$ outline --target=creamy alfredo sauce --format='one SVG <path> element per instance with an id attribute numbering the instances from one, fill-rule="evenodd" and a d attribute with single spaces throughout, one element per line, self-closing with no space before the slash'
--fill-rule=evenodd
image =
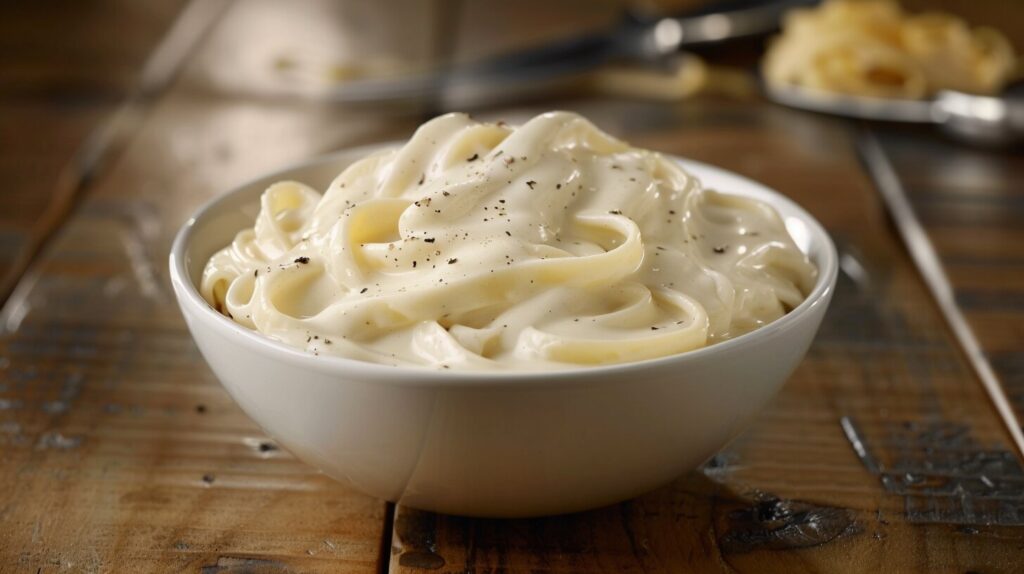
<path id="1" fill-rule="evenodd" d="M 803 300 L 815 281 L 816 270 L 794 243 L 774 209 L 761 202 L 703 189 L 699 181 L 667 158 L 614 139 L 577 114 L 557 112 L 540 115 L 520 127 L 477 122 L 463 114 L 449 114 L 425 123 L 403 147 L 373 154 L 344 170 L 323 194 L 291 180 L 277 183 L 265 190 L 254 227 L 240 232 L 231 244 L 209 259 L 200 290 L 210 304 L 237 322 L 294 347 L 376 363 L 482 370 L 528 370 L 637 361 L 684 352 L 743 334 L 780 317 Z"/>

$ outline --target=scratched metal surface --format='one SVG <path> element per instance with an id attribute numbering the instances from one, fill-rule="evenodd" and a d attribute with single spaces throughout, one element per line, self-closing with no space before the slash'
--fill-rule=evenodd
<path id="1" fill-rule="evenodd" d="M 420 119 L 397 110 L 371 113 L 229 90 L 210 71 L 234 62 L 223 48 L 254 37 L 256 23 L 269 23 L 295 46 L 334 42 L 327 27 L 288 26 L 297 10 L 268 2 L 233 3 L 184 66 L 180 79 L 146 105 L 96 179 L 84 190 L 81 203 L 3 309 L 0 346 L 0 571 L 399 572 L 523 571 L 712 572 L 1018 571 L 1024 551 L 1021 466 L 1009 451 L 1007 438 L 899 245 L 842 122 L 746 102 L 698 101 L 669 106 L 577 98 L 542 105 L 579 110 L 634 143 L 711 162 L 753 177 L 790 194 L 823 220 L 842 246 L 844 273 L 829 317 L 806 362 L 755 425 L 701 469 L 634 501 L 588 513 L 530 521 L 465 520 L 392 507 L 329 481 L 268 441 L 218 386 L 189 339 L 169 293 L 164 267 L 171 234 L 197 204 L 219 191 L 303 157 L 349 145 L 405 137 Z M 515 121 L 541 108 L 483 113 Z M 256 74 L 278 74 L 271 57 Z"/>

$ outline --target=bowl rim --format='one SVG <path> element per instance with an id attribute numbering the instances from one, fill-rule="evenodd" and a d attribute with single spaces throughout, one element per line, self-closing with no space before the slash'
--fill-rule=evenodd
<path id="1" fill-rule="evenodd" d="M 169 256 L 170 279 L 180 306 L 189 308 L 222 336 L 234 339 L 253 350 L 270 355 L 277 359 L 300 363 L 304 368 L 345 378 L 412 386 L 456 386 L 471 385 L 475 387 L 513 386 L 590 381 L 612 377 L 619 378 L 651 369 L 665 368 L 714 356 L 752 345 L 788 329 L 806 316 L 813 307 L 827 304 L 834 289 L 838 271 L 838 257 L 834 243 L 819 221 L 801 206 L 780 192 L 750 178 L 714 165 L 666 153 L 661 154 L 686 169 L 690 166 L 733 178 L 770 196 L 773 204 L 781 203 L 807 226 L 818 247 L 818 277 L 812 290 L 801 304 L 777 320 L 734 338 L 678 354 L 632 362 L 548 370 L 444 370 L 418 366 L 388 365 L 331 355 L 316 355 L 288 345 L 237 323 L 217 312 L 201 296 L 188 271 L 185 254 L 199 222 L 223 203 L 263 181 L 290 177 L 293 172 L 367 154 L 400 144 L 393 142 L 346 148 L 298 162 L 249 180 L 204 202 L 182 225 L 174 239 Z M 733 193 L 742 196 L 751 197 L 743 193 Z"/>

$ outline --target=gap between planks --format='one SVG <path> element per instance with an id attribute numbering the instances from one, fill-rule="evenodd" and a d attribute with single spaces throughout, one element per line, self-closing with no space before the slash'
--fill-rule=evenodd
<path id="1" fill-rule="evenodd" d="M 52 197 L 43 213 L 33 225 L 26 245 L 20 250 L 8 274 L 0 280 L 0 333 L 9 333 L 16 330 L 25 312 L 23 302 L 35 282 L 35 275 L 32 270 L 40 255 L 69 216 L 91 181 L 95 179 L 107 160 L 120 150 L 154 101 L 173 81 L 185 62 L 213 27 L 233 0 L 191 0 L 176 18 L 170 29 L 146 60 L 135 89 L 111 115 L 91 131 L 58 176 Z"/>
<path id="2" fill-rule="evenodd" d="M 1024 432 L 1002 384 L 984 352 L 975 332 L 962 313 L 955 299 L 953 287 L 931 240 L 916 214 L 893 167 L 875 134 L 867 130 L 859 130 L 856 139 L 857 149 L 868 173 L 879 191 L 888 212 L 904 245 L 962 352 L 978 378 L 1011 437 L 1018 457 L 1024 460 Z"/>

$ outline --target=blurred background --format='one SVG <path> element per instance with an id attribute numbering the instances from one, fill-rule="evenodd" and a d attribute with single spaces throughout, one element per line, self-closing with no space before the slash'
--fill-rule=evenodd
<path id="1" fill-rule="evenodd" d="M 550 108 L 569 97 L 639 100 L 669 109 L 692 97 L 758 98 L 757 69 L 768 36 L 784 9 L 814 1 L 700 0 L 485 0 L 302 1 L 284 6 L 261 0 L 246 2 L 159 0 L 142 4 L 121 0 L 3 2 L 0 23 L 0 174 L 6 182 L 0 214 L 0 292 L 10 292 L 14 278 L 29 258 L 67 205 L 66 197 L 52 206 L 54 196 L 69 195 L 77 183 L 57 181 L 87 140 L 128 98 L 151 99 L 173 86 L 197 99 L 217 98 L 239 104 L 228 116 L 239 117 L 269 104 L 309 106 L 311 118 L 328 106 L 355 111 L 361 123 L 375 117 L 423 119 L 451 109 L 483 111 L 547 102 Z M 1019 3 L 1003 0 L 907 0 L 902 3 L 908 11 L 941 10 L 1003 31 L 1019 54 L 1024 42 L 1024 14 Z M 657 23 L 662 17 L 703 15 L 739 10 L 740 21 L 710 20 L 688 28 Z M 106 143 L 93 141 L 86 162 L 63 176 L 75 181 L 97 165 Z M 314 123 L 321 142 L 330 130 L 351 128 Z M 223 129 L 246 129 L 243 121 Z M 203 42 L 200 55 L 188 57 Z M 179 17 L 173 34 L 164 38 Z"/>
<path id="2" fill-rule="evenodd" d="M 188 101 L 230 103 L 211 118 L 224 130 L 251 130 L 250 122 L 269 122 L 284 109 L 302 108 L 317 151 L 384 136 L 401 137 L 422 120 L 453 109 L 513 116 L 515 108 L 577 107 L 610 101 L 646 104 L 647 115 L 672 112 L 693 98 L 760 101 L 758 65 L 783 13 L 790 8 L 817 4 L 814 0 L 485 0 L 302 1 L 286 6 L 263 0 L 233 3 L 222 0 L 159 0 L 142 4 L 121 0 L 4 2 L 0 22 L 0 174 L 5 182 L 0 217 L 0 295 L 6 295 L 70 207 L 82 183 L 130 129 L 126 112 L 173 89 Z M 1024 44 L 1024 8 L 1007 0 L 904 0 L 907 11 L 946 11 L 976 25 L 1000 29 L 1018 54 Z M 232 146 L 205 136 L 179 146 L 208 146 L 213 154 L 233 154 Z M 255 160 L 262 162 L 274 144 L 264 142 Z M 667 17 L 690 17 L 679 26 Z M 341 115 L 346 121 L 323 121 Z"/>

